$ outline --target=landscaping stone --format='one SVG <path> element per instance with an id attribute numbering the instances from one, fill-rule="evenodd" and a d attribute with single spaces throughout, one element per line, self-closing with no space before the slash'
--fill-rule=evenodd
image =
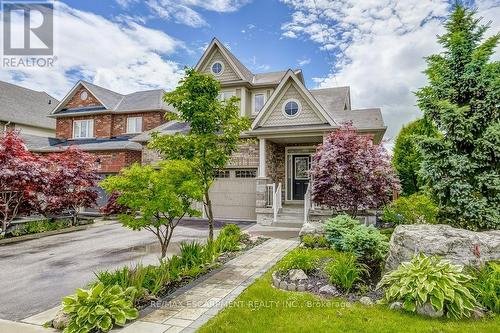
<path id="1" fill-rule="evenodd" d="M 52 326 L 56 329 L 63 330 L 69 323 L 70 318 L 69 315 L 68 315 L 61 310 L 59 310 L 52 321 Z"/>
<path id="2" fill-rule="evenodd" d="M 319 289 L 319 293 L 322 294 L 332 296 L 338 296 L 342 294 L 333 286 L 331 285 L 325 285 Z"/>
<path id="3" fill-rule="evenodd" d="M 367 306 L 370 306 L 374 304 L 373 301 L 370 297 L 364 296 L 359 299 L 359 301 L 360 303 Z"/>
<path id="4" fill-rule="evenodd" d="M 301 284 L 297 286 L 297 291 L 302 292 L 306 291 L 306 286 L 303 284 Z"/>
<path id="5" fill-rule="evenodd" d="M 296 289 L 296 285 L 293 283 L 288 283 L 287 286 L 287 290 L 290 291 L 295 291 Z"/>
<path id="6" fill-rule="evenodd" d="M 476 232 L 463 229 L 459 229 L 446 225 L 434 225 L 423 224 L 419 225 L 401 225 L 397 227 L 391 237 L 389 254 L 385 266 L 385 271 L 390 271 L 396 269 L 402 262 L 409 261 L 416 253 L 421 252 L 428 256 L 432 255 L 436 255 L 448 260 L 453 263 L 463 265 L 472 265 L 477 267 L 480 263 L 500 259 L 500 230 L 479 232 Z"/>
<path id="7" fill-rule="evenodd" d="M 471 314 L 471 317 L 474 319 L 478 320 L 484 318 L 485 314 L 481 309 L 474 309 Z"/>
<path id="8" fill-rule="evenodd" d="M 293 269 L 289 271 L 288 276 L 291 281 L 306 280 L 308 277 L 303 270 L 299 269 Z"/>
<path id="9" fill-rule="evenodd" d="M 434 318 L 442 317 L 443 315 L 443 311 L 438 311 L 434 310 L 434 309 L 430 303 L 427 303 L 422 306 L 418 307 L 417 308 L 416 310 L 417 314 L 418 314 Z"/>
<path id="10" fill-rule="evenodd" d="M 281 281 L 279 285 L 279 288 L 285 290 L 287 290 L 287 283 L 285 281 Z"/>
<path id="11" fill-rule="evenodd" d="M 324 223 L 318 222 L 306 222 L 308 223 L 304 223 L 299 233 L 300 238 L 301 237 L 305 235 L 321 236 L 325 234 L 325 228 Z"/>
<path id="12" fill-rule="evenodd" d="M 389 308 L 392 310 L 401 310 L 403 305 L 402 302 L 394 302 L 390 304 Z"/>

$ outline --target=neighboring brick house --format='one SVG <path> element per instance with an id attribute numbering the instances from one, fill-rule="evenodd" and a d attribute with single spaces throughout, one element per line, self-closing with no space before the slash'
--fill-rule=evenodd
<path id="1" fill-rule="evenodd" d="M 350 87 L 341 87 L 321 89 L 307 89 L 301 69 L 287 70 L 278 72 L 254 74 L 243 65 L 221 42 L 214 38 L 195 67 L 196 70 L 212 74 L 221 84 L 221 98 L 238 97 L 240 101 L 240 115 L 248 117 L 253 121 L 251 130 L 242 134 L 243 143 L 226 168 L 217 173 L 218 178 L 211 190 L 215 216 L 219 218 L 229 218 L 255 220 L 259 223 L 266 224 L 287 220 L 291 212 L 300 223 L 304 217 L 304 210 L 309 211 L 308 202 L 309 171 L 312 156 L 317 145 L 322 143 L 325 135 L 339 128 L 340 124 L 351 121 L 359 133 L 371 135 L 375 143 L 380 143 L 386 130 L 380 108 L 355 110 L 351 109 Z M 159 132 L 163 134 L 188 133 L 190 129 L 188 124 L 177 121 L 171 121 L 131 139 L 145 146 L 150 139 L 151 132 Z M 143 163 L 154 163 L 160 157 L 157 153 L 144 148 Z M 286 214 L 281 214 L 282 204 L 286 205 Z"/>
<path id="2" fill-rule="evenodd" d="M 95 156 L 95 161 L 98 166 L 99 173 L 104 176 L 110 174 L 118 173 L 121 169 L 136 162 L 140 163 L 142 159 L 142 145 L 129 140 L 144 131 L 148 131 L 165 123 L 165 113 L 175 111 L 162 101 L 165 91 L 161 89 L 135 92 L 130 94 L 123 95 L 84 81 L 79 81 L 53 110 L 49 117 L 55 119 L 56 125 L 56 138 L 27 138 L 27 146 L 32 152 L 43 153 L 59 152 L 70 146 L 75 146 Z M 105 196 L 102 195 L 101 205 L 105 202 Z"/>

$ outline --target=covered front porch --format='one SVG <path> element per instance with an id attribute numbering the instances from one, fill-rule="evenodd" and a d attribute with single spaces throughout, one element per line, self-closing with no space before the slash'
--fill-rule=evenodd
<path id="1" fill-rule="evenodd" d="M 310 179 L 309 174 L 313 155 L 318 145 L 322 143 L 325 131 L 309 133 L 276 133 L 259 136 L 259 163 L 256 194 L 256 211 L 257 223 L 262 225 L 279 224 L 295 224 L 300 225 L 306 222 L 310 206 L 309 183 Z"/>

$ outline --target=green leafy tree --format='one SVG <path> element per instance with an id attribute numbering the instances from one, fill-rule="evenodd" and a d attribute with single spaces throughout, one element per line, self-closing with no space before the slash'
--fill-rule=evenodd
<path id="1" fill-rule="evenodd" d="M 164 100 L 178 110 L 180 119 L 190 124 L 191 131 L 187 134 L 165 135 L 154 134 L 149 147 L 158 150 L 165 159 L 182 160 L 190 160 L 193 165 L 193 171 L 201 181 L 201 188 L 203 195 L 203 203 L 209 226 L 209 240 L 213 240 L 214 220 L 212 205 L 209 192 L 211 186 L 215 179 L 215 171 L 225 167 L 233 152 L 237 151 L 241 132 L 248 129 L 250 124 L 249 120 L 239 116 L 238 98 L 234 97 L 222 102 L 218 97 L 220 90 L 220 83 L 211 75 L 197 72 L 192 69 L 187 69 L 184 77 L 177 88 L 164 96 Z"/>
<path id="2" fill-rule="evenodd" d="M 431 193 L 440 207 L 440 219 L 447 223 L 471 229 L 500 228 L 500 222 L 500 158 L 500 122 L 499 111 L 500 89 L 500 61 L 490 61 L 500 37 L 498 33 L 488 38 L 483 37 L 489 25 L 482 25 L 475 12 L 457 3 L 451 16 L 445 25 L 447 31 L 437 39 L 445 51 L 427 58 L 428 67 L 426 71 L 429 85 L 420 89 L 417 93 L 419 107 L 442 135 L 434 138 L 423 137 L 419 140 L 423 155 L 422 174 L 424 181 L 428 181 Z"/>
<path id="3" fill-rule="evenodd" d="M 417 144 L 418 136 L 424 135 L 430 137 L 436 137 L 436 130 L 429 121 L 423 118 L 411 122 L 402 127 L 395 141 L 394 152 L 392 160 L 393 165 L 397 172 L 402 188 L 402 193 L 404 196 L 408 196 L 418 192 L 421 190 L 424 183 L 421 176 L 419 176 L 420 166 L 421 168 L 422 157 Z"/>
<path id="4" fill-rule="evenodd" d="M 151 232 L 157 237 L 161 247 L 161 258 L 165 257 L 167 249 L 175 228 L 184 216 L 199 216 L 200 212 L 192 208 L 193 204 L 201 199 L 202 194 L 199 180 L 192 171 L 192 164 L 187 161 L 164 161 L 159 164 L 157 170 L 151 166 L 142 166 L 135 164 L 122 170 L 121 174 L 107 178 L 99 184 L 109 193 L 118 192 L 120 194 L 116 202 L 128 208 L 128 212 L 118 215 L 123 225 L 134 230 L 147 230 Z"/>

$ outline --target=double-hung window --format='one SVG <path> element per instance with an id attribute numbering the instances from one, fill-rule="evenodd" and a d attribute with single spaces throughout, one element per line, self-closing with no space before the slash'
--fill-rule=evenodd
<path id="1" fill-rule="evenodd" d="M 263 107 L 265 103 L 265 94 L 263 93 L 259 93 L 254 95 L 254 106 L 253 113 L 256 114 L 260 112 Z"/>
<path id="2" fill-rule="evenodd" d="M 73 138 L 77 139 L 86 138 L 91 138 L 93 137 L 94 127 L 94 120 L 92 119 L 85 119 L 83 120 L 75 120 L 73 123 Z"/>
<path id="3" fill-rule="evenodd" d="M 131 117 L 127 118 L 127 133 L 138 133 L 142 132 L 142 117 Z"/>
<path id="4" fill-rule="evenodd" d="M 235 96 L 235 91 L 221 91 L 218 96 L 219 100 L 223 101 L 226 100 L 230 99 L 231 97 Z"/>

